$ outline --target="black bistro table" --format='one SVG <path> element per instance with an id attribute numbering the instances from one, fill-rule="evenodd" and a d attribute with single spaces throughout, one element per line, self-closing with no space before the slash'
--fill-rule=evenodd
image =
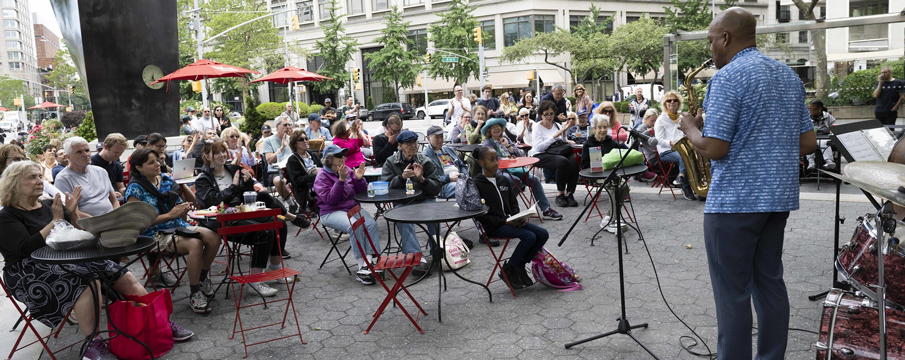
<path id="1" fill-rule="evenodd" d="M 482 144 L 464 144 L 460 143 L 456 144 L 454 143 L 445 145 L 454 149 L 460 153 L 460 158 L 464 161 L 466 157 L 471 155 L 474 150 L 482 147 Z"/>
<path id="2" fill-rule="evenodd" d="M 579 176 L 588 180 L 599 187 L 597 192 L 580 216 L 576 220 L 575 225 L 583 217 L 585 212 L 594 204 L 605 187 L 598 182 L 604 180 L 609 177 L 614 170 L 618 178 L 626 178 L 643 173 L 647 170 L 647 166 L 643 164 L 639 164 L 615 169 L 600 171 L 593 171 L 589 168 L 579 172 Z M 617 214 L 611 214 L 610 222 L 616 221 L 616 216 L 621 216 L 621 206 L 624 199 L 616 199 L 617 204 L 614 207 Z M 636 227 L 624 221 L 619 221 L 623 224 L 633 229 L 642 237 L 640 230 Z M 604 230 L 605 226 L 591 237 L 591 244 L 593 247 L 595 238 Z M 626 253 L 628 253 L 628 248 L 626 243 Z M 625 193 L 618 196 L 624 197 Z"/>
<path id="3" fill-rule="evenodd" d="M 121 247 L 109 248 L 101 246 L 98 242 L 95 246 L 85 248 L 68 250 L 56 250 L 46 246 L 35 251 L 31 254 L 31 258 L 38 263 L 79 265 L 95 261 L 108 260 L 113 260 L 117 261 L 123 257 L 138 254 L 142 254 L 157 246 L 155 239 L 150 237 L 139 236 L 135 244 Z M 79 358 L 83 357 L 89 343 L 100 333 L 109 332 L 124 336 L 145 347 L 153 360 L 153 354 L 149 346 L 122 332 L 111 323 L 115 330 L 99 330 L 100 315 L 99 309 L 95 307 L 96 314 L 94 327 L 95 332 L 87 336 L 81 348 Z M 120 295 L 111 290 L 115 281 L 108 273 L 89 267 L 92 272 L 82 278 L 91 282 L 98 279 L 102 284 L 102 288 L 106 289 L 107 299 L 121 299 Z M 88 285 L 94 301 L 98 305 L 100 295 L 93 285 Z M 127 267 L 139 259 L 140 255 L 123 267 Z M 82 276 L 68 271 L 64 266 L 63 270 L 73 275 Z M 105 307 L 109 318 L 109 307 Z"/>
<path id="4" fill-rule="evenodd" d="M 441 257 L 445 259 L 445 252 L 440 243 L 440 222 L 455 222 L 469 219 L 488 213 L 489 207 L 483 206 L 481 210 L 467 211 L 460 208 L 453 202 L 425 202 L 423 203 L 400 207 L 387 211 L 384 215 L 387 220 L 399 223 L 407 223 L 417 225 L 429 234 L 426 226 L 434 227 L 436 239 L 428 234 L 428 238 L 432 243 L 433 249 L 431 269 L 436 268 L 439 274 L 438 279 L 438 320 L 442 323 L 442 311 L 441 306 L 442 294 L 444 290 L 445 276 L 440 265 Z M 451 270 L 453 274 L 465 281 L 483 287 L 487 292 L 491 303 L 493 295 L 485 284 L 473 281 L 458 274 L 455 270 Z M 416 284 L 428 276 L 429 272 L 427 272 L 409 286 Z M 448 229 L 443 239 L 450 234 L 451 229 Z"/>
<path id="5" fill-rule="evenodd" d="M 421 195 L 422 191 L 420 189 L 416 189 L 413 194 L 407 194 L 405 189 L 388 189 L 388 193 L 384 195 L 376 195 L 370 198 L 366 192 L 356 194 L 355 199 L 360 203 L 373 203 L 377 210 L 373 215 L 375 220 L 388 211 L 392 209 L 393 203 L 398 202 L 403 202 L 407 200 L 413 199 Z M 396 249 L 402 248 L 394 227 L 392 234 L 396 244 L 396 248 L 391 247 L 392 242 L 388 241 L 383 251 L 389 253 Z M 390 229 L 389 219 L 387 219 L 387 228 Z"/>

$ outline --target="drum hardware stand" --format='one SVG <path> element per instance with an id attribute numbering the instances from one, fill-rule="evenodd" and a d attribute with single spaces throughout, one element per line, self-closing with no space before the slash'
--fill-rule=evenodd
<path id="1" fill-rule="evenodd" d="M 833 178 L 836 187 L 835 196 L 834 238 L 833 255 L 832 253 L 831 259 L 835 262 L 840 247 L 839 243 L 840 233 L 840 226 L 843 225 L 846 219 L 840 216 L 840 202 L 842 181 L 837 178 Z M 849 285 L 838 280 L 839 273 L 835 266 L 833 266 L 833 278 L 831 288 L 848 289 Z M 820 293 L 808 296 L 809 301 L 814 301 L 820 299 L 824 299 L 830 290 L 827 290 Z M 837 165 L 837 169 L 841 169 L 841 153 L 838 151 L 834 151 L 834 159 Z M 833 141 L 828 142 L 828 146 L 835 148 L 836 147 Z"/>
<path id="2" fill-rule="evenodd" d="M 877 251 L 878 267 L 878 283 L 876 286 L 879 320 L 879 332 L 880 360 L 887 360 L 887 349 L 886 302 L 885 295 L 886 297 L 885 273 L 884 258 L 889 249 L 889 234 L 894 234 L 896 226 L 892 202 L 886 200 L 881 208 L 877 213 L 876 220 L 876 224 L 878 243 Z"/>
<path id="3" fill-rule="evenodd" d="M 610 184 L 615 184 L 615 203 L 614 205 L 617 230 L 616 236 L 617 240 L 617 248 L 620 292 L 621 310 L 621 316 L 617 319 L 618 323 L 617 329 L 609 332 L 597 335 L 570 343 L 566 344 L 564 348 L 568 349 L 576 345 L 617 334 L 623 334 L 628 336 L 633 340 L 655 359 L 660 359 L 638 339 L 631 332 L 632 329 L 641 328 L 647 328 L 649 324 L 645 323 L 637 325 L 630 325 L 626 313 L 625 278 L 624 272 L 623 255 L 621 250 L 623 242 L 622 219 L 622 206 L 624 199 L 620 191 L 620 183 L 622 179 L 617 173 L 630 151 L 625 151 L 622 157 L 605 180 L 603 185 Z M 563 243 L 568 235 L 568 231 L 559 243 L 560 247 Z M 583 211 L 578 220 L 584 215 Z M 597 190 L 599 195 L 601 190 Z M 569 230 L 570 233 L 574 225 Z"/>

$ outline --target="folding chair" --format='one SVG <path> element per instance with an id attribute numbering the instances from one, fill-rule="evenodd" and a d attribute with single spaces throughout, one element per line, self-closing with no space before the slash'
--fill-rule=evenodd
<path id="1" fill-rule="evenodd" d="M 674 163 L 668 163 L 665 168 L 660 158 L 659 153 L 656 153 L 657 162 L 657 166 L 652 168 L 661 170 L 656 175 L 651 187 L 661 186 L 658 192 L 658 195 L 661 194 L 664 187 L 669 189 L 675 200 L 677 200 L 673 189 L 669 181 L 669 174 L 672 170 L 675 165 Z M 649 164 L 649 160 L 645 157 L 645 161 Z"/>
<path id="2" fill-rule="evenodd" d="M 338 247 L 341 238 L 342 232 L 335 239 L 333 236 L 325 225 L 322 225 L 325 234 L 331 245 L 331 247 L 321 264 L 320 263 L 319 269 L 322 269 L 325 264 L 338 260 L 340 260 L 343 264 L 343 268 L 346 269 L 350 276 L 352 274 L 349 268 L 350 266 L 346 263 L 345 259 L 351 250 L 351 244 L 345 252 L 341 252 Z M 330 260 L 330 256 L 334 251 L 337 255 L 338 259 Z"/>
<path id="3" fill-rule="evenodd" d="M 319 235 L 323 240 L 323 235 L 317 227 L 319 223 L 320 219 L 316 211 L 316 205 L 311 212 L 306 209 L 299 209 L 301 214 L 305 216 L 308 221 L 312 222 L 312 227 Z M 298 199 L 294 191 L 294 188 L 291 183 L 288 171 L 288 168 L 281 169 L 281 173 L 284 179 L 286 179 L 289 184 L 288 186 L 291 194 L 294 199 Z M 299 228 L 295 236 L 297 237 L 303 229 Z M 314 221 L 312 221 L 313 216 L 314 217 L 318 218 Z"/>
<path id="4" fill-rule="evenodd" d="M 526 208 L 537 201 L 536 200 L 533 191 L 533 184 L 529 181 L 531 173 L 531 170 L 526 170 L 523 177 L 521 178 L 507 172 L 507 176 L 512 179 L 516 189 L 520 191 L 517 192 L 523 203 Z M 531 218 L 536 218 L 542 223 L 544 222 L 541 213 L 535 216 L 531 216 Z M 499 170 L 503 172 L 507 170 Z M 531 168 L 535 168 L 532 165 Z"/>
<path id="5" fill-rule="evenodd" d="M 156 251 L 148 254 L 149 261 L 146 265 L 143 255 L 139 260 L 145 272 L 143 276 L 144 280 L 143 288 L 151 287 L 154 291 L 158 290 L 151 278 L 151 269 L 156 267 L 158 272 L 162 274 L 168 273 L 174 276 L 176 280 L 174 284 L 164 284 L 163 287 L 168 288 L 172 294 L 175 292 L 187 272 L 187 263 L 184 256 L 174 251 L 167 261 L 166 256 L 161 252 Z M 179 301 L 188 298 L 188 293 L 185 297 L 171 301 Z M 156 260 L 152 262 L 150 256 L 156 256 Z M 180 259 L 182 260 L 180 266 Z"/>
<path id="6" fill-rule="evenodd" d="M 257 345 L 287 338 L 298 336 L 301 343 L 305 344 L 302 338 L 300 327 L 293 301 L 293 294 L 297 276 L 300 272 L 290 268 L 286 268 L 281 258 L 282 269 L 246 275 L 230 275 L 231 286 L 236 308 L 236 314 L 233 330 L 229 337 L 231 340 L 237 332 L 241 333 L 243 346 L 245 351 L 244 359 L 248 354 L 247 350 L 249 346 Z M 225 244 L 227 236 L 262 231 L 271 230 L 275 231 L 277 242 L 275 246 L 280 246 L 279 229 L 284 225 L 278 218 L 281 212 L 278 208 L 258 211 L 232 214 L 218 214 L 218 221 L 222 223 L 263 218 L 272 218 L 272 221 L 256 224 L 229 226 L 221 226 L 218 230 L 218 234 L 222 237 Z M 287 289 L 287 298 L 272 300 L 265 300 L 259 303 L 242 305 L 242 296 L 245 285 L 255 283 L 282 279 Z M 253 327 L 246 329 L 241 316 L 241 309 L 259 306 L 276 303 L 283 301 L 287 302 L 282 321 Z M 271 339 L 253 343 L 249 343 L 245 333 L 254 330 L 277 325 L 285 328 L 288 314 L 291 307 L 297 329 L 296 333 L 281 336 Z M 291 287 L 286 277 L 293 277 Z M 240 285 L 237 293 L 236 284 Z M 229 265 L 227 265 L 227 273 L 229 273 Z M 239 330 L 235 330 L 238 324 Z"/>
<path id="7" fill-rule="evenodd" d="M 420 333 L 424 333 L 416 321 L 404 307 L 400 301 L 396 299 L 396 295 L 401 289 L 415 305 L 421 314 L 428 315 L 403 284 L 412 271 L 414 267 L 420 263 L 422 256 L 422 252 L 417 253 L 385 255 L 375 254 L 375 265 L 366 260 L 368 268 L 380 284 L 388 293 L 373 316 L 373 319 L 364 333 L 368 334 L 391 300 L 400 308 Z M 366 229 L 364 229 L 365 220 L 360 212 L 362 208 L 358 205 L 346 213 L 352 229 L 350 234 L 363 257 L 366 253 L 357 236 L 358 230 L 361 229 L 367 239 L 371 249 L 377 249 Z M 391 274 L 395 282 L 392 288 L 388 288 L 380 276 L 376 276 L 378 270 Z M 402 274 L 398 276 L 392 271 L 396 269 L 403 269 Z"/>
<path id="8" fill-rule="evenodd" d="M 474 222 L 478 230 L 480 236 L 484 238 L 486 244 L 490 251 L 495 263 L 488 280 L 484 286 L 489 286 L 492 282 L 499 281 L 498 279 L 494 279 L 494 276 L 498 270 L 502 275 L 503 280 L 515 299 L 517 297 L 506 274 L 502 270 L 502 263 L 510 258 L 503 256 L 512 238 L 494 238 L 504 243 L 498 254 L 490 244 L 490 240 L 479 221 L 473 219 Z"/>
<path id="9" fill-rule="evenodd" d="M 11 359 L 17 351 L 22 350 L 36 343 L 40 343 L 52 360 L 56 360 L 55 354 L 59 353 L 83 342 L 81 340 L 60 349 L 56 351 L 52 351 L 47 344 L 51 336 L 57 338 L 63 327 L 66 323 L 72 311 L 72 309 L 67 313 L 55 332 L 42 337 L 32 324 L 33 318 L 27 311 L 23 309 L 12 295 L 0 276 L 0 284 L 6 296 L 20 315 L 19 319 L 9 332 L 14 332 L 20 321 L 24 321 L 25 323 L 10 352 L 6 359 Z M 37 339 L 20 347 L 19 345 L 22 341 L 29 329 Z"/>

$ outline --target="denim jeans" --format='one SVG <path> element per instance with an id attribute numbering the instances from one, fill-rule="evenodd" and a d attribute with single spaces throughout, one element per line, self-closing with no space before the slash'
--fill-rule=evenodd
<path id="1" fill-rule="evenodd" d="M 371 238 L 377 248 L 377 250 L 371 248 L 370 244 L 361 228 L 360 228 L 353 237 L 349 220 L 345 211 L 338 211 L 330 213 L 326 215 L 321 215 L 320 222 L 328 227 L 344 233 L 350 234 L 349 240 L 355 259 L 361 259 L 362 255 L 354 242 L 356 238 L 367 254 L 376 254 L 380 251 L 379 234 L 378 224 L 368 212 L 361 210 L 360 214 L 365 220 L 364 226 Z"/>
<path id="2" fill-rule="evenodd" d="M 547 199 L 541 182 L 538 177 L 530 173 L 526 175 L 528 176 L 527 182 L 530 183 L 531 189 L 535 199 L 541 211 L 547 210 L 550 206 L 549 200 Z M 510 183 L 510 186 L 515 187 L 515 180 L 519 180 L 519 188 L 523 190 L 526 186 L 524 178 L 517 178 L 516 175 L 507 172 L 503 172 L 507 177 Z"/>
<path id="3" fill-rule="evenodd" d="M 396 226 L 400 234 L 401 250 L 404 254 L 421 252 L 421 246 L 416 236 L 415 228 L 413 224 L 397 223 Z M 435 201 L 434 199 L 430 199 L 426 200 L 414 201 L 406 203 L 398 203 L 393 206 L 399 207 L 403 206 Z M 432 236 L 434 233 L 434 228 L 435 224 L 425 224 L 428 229 L 428 233 Z M 428 241 L 429 249 L 433 250 L 433 246 L 432 242 Z"/>
<path id="4" fill-rule="evenodd" d="M 440 194 L 438 197 L 444 199 L 454 199 L 456 194 L 456 182 L 452 182 L 444 184 L 440 187 L 442 187 Z"/>
<path id="5" fill-rule="evenodd" d="M 669 150 L 660 154 L 660 160 L 663 162 L 669 162 L 678 163 L 679 169 L 679 174 L 683 175 L 681 178 L 683 187 L 689 188 L 690 186 L 688 181 L 688 177 L 685 171 L 685 166 L 684 162 L 681 157 L 675 150 Z"/>
<path id="6" fill-rule="evenodd" d="M 523 266 L 531 261 L 548 240 L 549 236 L 547 230 L 534 224 L 528 223 L 522 227 L 516 227 L 504 224 L 486 236 L 493 238 L 519 238 L 519 243 L 515 248 L 508 262 L 512 266 Z"/>

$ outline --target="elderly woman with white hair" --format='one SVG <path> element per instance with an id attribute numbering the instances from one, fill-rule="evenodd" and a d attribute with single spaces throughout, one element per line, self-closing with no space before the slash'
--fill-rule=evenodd
<path id="1" fill-rule="evenodd" d="M 52 199 L 41 200 L 43 190 L 42 168 L 32 161 L 21 161 L 8 166 L 0 177 L 0 188 L 5 189 L 0 195 L 0 202 L 4 207 L 0 212 L 0 227 L 4 232 L 4 241 L 0 242 L 0 252 L 5 260 L 3 271 L 3 281 L 12 296 L 27 307 L 30 316 L 51 328 L 60 324 L 71 309 L 80 321 L 79 326 L 84 335 L 88 336 L 94 332 L 95 309 L 100 305 L 85 288 L 90 285 L 99 288 L 99 281 L 86 280 L 89 273 L 104 272 L 117 279 L 111 289 L 119 294 L 141 296 L 148 293 L 127 268 L 108 260 L 78 264 L 49 264 L 35 262 L 30 256 L 32 252 L 46 246 L 46 240 L 54 226 L 54 221 L 63 220 L 75 225 L 79 217 L 77 209 L 82 187 L 76 187 L 72 193 L 58 194 Z M 89 345 L 84 358 L 91 359 L 115 359 L 104 342 L 98 336 Z M 170 326 L 176 341 L 186 341 L 193 333 L 178 326 L 171 321 Z"/>
<path id="2" fill-rule="evenodd" d="M 608 153 L 614 149 L 627 149 L 624 143 L 618 142 L 612 139 L 609 127 L 610 119 L 607 115 L 597 114 L 591 119 L 592 129 L 592 135 L 582 144 L 581 169 L 586 169 L 590 167 L 590 149 L 595 147 L 600 148 L 602 155 Z M 615 202 L 614 187 L 607 187 L 607 192 L 610 199 L 610 207 L 605 217 L 601 220 L 600 227 L 604 228 L 609 232 L 616 233 L 617 229 L 615 222 L 611 222 L 611 214 L 615 211 L 614 206 Z M 628 200 L 629 196 L 629 187 L 623 178 L 621 181 L 620 191 Z"/>

